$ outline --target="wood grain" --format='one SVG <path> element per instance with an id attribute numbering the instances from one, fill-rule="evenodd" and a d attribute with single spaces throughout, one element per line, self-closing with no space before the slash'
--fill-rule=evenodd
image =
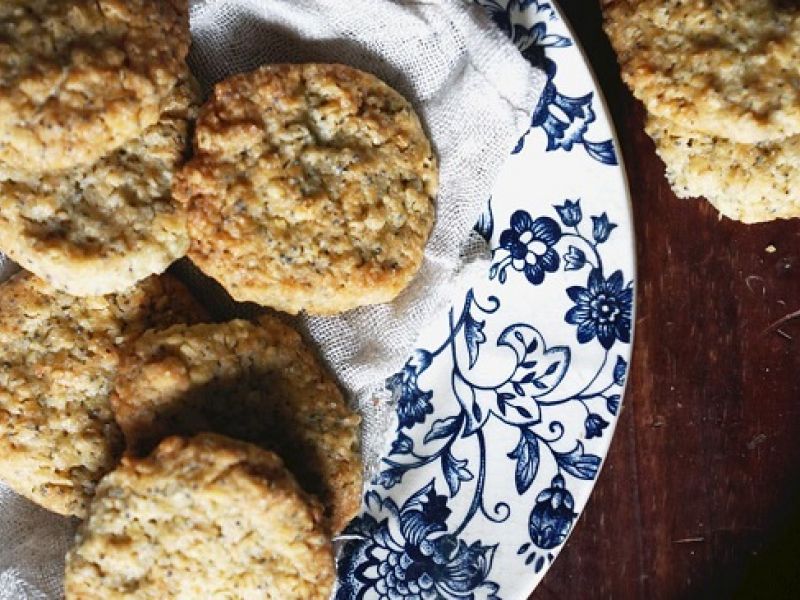
<path id="1" fill-rule="evenodd" d="M 643 129 L 643 109 L 622 84 L 613 53 L 602 31 L 600 11 L 595 1 L 563 0 L 561 5 L 591 61 L 613 113 L 623 150 L 634 205 L 639 273 L 635 347 L 624 408 L 606 465 L 588 506 L 567 545 L 532 598 L 769 598 L 800 597 L 800 526 L 798 474 L 800 470 L 800 317 L 773 328 L 773 324 L 800 308 L 800 220 L 749 226 L 721 219 L 705 201 L 676 199 L 663 176 L 663 167 Z"/>

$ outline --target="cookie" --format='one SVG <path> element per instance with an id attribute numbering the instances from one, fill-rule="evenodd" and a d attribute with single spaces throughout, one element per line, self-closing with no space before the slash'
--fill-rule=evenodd
<path id="1" fill-rule="evenodd" d="M 13 170 L 35 173 L 60 170 L 93 163 L 155 123 L 161 110 L 161 105 L 185 69 L 185 58 L 189 45 L 188 8 L 186 0 L 15 0 L 0 2 L 0 163 Z"/>
<path id="2" fill-rule="evenodd" d="M 800 217 L 800 136 L 794 136 L 782 141 L 756 144 L 743 144 L 683 130 L 678 126 L 659 118 L 649 117 L 646 127 L 647 133 L 654 139 L 657 152 L 666 165 L 666 174 L 677 196 L 683 198 L 704 197 L 726 217 L 746 223 Z"/>
<path id="3" fill-rule="evenodd" d="M 251 445 L 207 433 L 188 439 L 173 437 L 164 440 L 150 456 L 144 459 L 124 458 L 120 466 L 101 481 L 91 506 L 89 518 L 78 530 L 75 547 L 66 555 L 65 590 L 67 600 L 134 598 L 145 600 L 217 598 L 295 600 L 328 600 L 334 577 L 331 544 L 321 527 L 321 511 L 316 502 L 301 490 L 276 455 Z"/>
<path id="4" fill-rule="evenodd" d="M 123 357 L 111 406 L 132 454 L 145 455 L 159 440 L 168 435 L 212 431 L 257 444 L 280 454 L 306 490 L 323 499 L 332 531 L 339 531 L 356 513 L 360 505 L 362 486 L 362 469 L 359 452 L 359 417 L 349 409 L 342 395 L 295 331 L 273 318 L 262 317 L 259 323 L 237 320 L 222 324 L 177 325 L 164 330 L 147 332 L 134 343 Z"/>
<path id="5" fill-rule="evenodd" d="M 652 114 L 679 124 L 682 128 L 744 143 L 755 143 L 800 134 L 800 6 L 795 2 L 776 2 L 772 0 L 735 0 L 686 2 L 679 0 L 606 0 L 604 8 L 606 30 L 619 58 L 624 80 Z"/>
<path id="6" fill-rule="evenodd" d="M 67 515 L 83 516 L 96 483 L 114 464 L 123 445 L 122 436 L 114 421 L 109 400 L 119 363 L 118 348 L 130 342 L 148 328 L 201 320 L 205 314 L 181 284 L 167 276 L 149 278 L 125 294 L 101 297 L 76 298 L 57 291 L 29 273 L 22 272 L 0 285 L 0 346 L 4 350 L 0 368 L 0 478 L 20 494 L 53 511 Z"/>
<path id="7" fill-rule="evenodd" d="M 79 296 L 98 295 L 123 291 L 151 274 L 163 272 L 171 263 L 185 254 L 189 246 L 185 210 L 170 197 L 173 174 L 185 152 L 188 119 L 193 109 L 194 93 L 189 83 L 176 87 L 159 121 L 114 152 L 88 167 L 79 167 L 59 173 L 24 177 L 0 173 L 0 249 L 25 268 L 50 282 L 56 288 Z"/>
<path id="8" fill-rule="evenodd" d="M 290 313 L 334 314 L 363 305 L 390 301 L 406 286 L 418 270 L 434 218 L 434 199 L 438 183 L 436 160 L 416 113 L 401 95 L 373 76 L 339 64 L 268 65 L 251 73 L 235 76 L 217 85 L 210 100 L 201 109 L 195 136 L 196 155 L 177 176 L 174 194 L 189 211 L 190 258 L 206 273 L 219 281 L 236 300 L 251 301 Z"/>

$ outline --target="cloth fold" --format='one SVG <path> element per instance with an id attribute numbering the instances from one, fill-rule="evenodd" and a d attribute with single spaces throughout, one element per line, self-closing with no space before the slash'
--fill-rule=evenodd
<path id="1" fill-rule="evenodd" d="M 206 92 L 219 80 L 269 62 L 338 62 L 362 69 L 383 79 L 412 102 L 432 141 L 440 164 L 440 188 L 437 200 L 437 218 L 420 271 L 407 289 L 393 303 L 362 308 L 334 317 L 300 317 L 300 325 L 319 347 L 319 352 L 363 416 L 363 444 L 368 473 L 375 467 L 394 413 L 386 399 L 385 380 L 403 366 L 424 326 L 478 275 L 487 271 L 487 248 L 472 231 L 502 165 L 521 134 L 525 131 L 545 83 L 545 74 L 529 65 L 479 6 L 460 0 L 204 0 L 191 2 L 190 14 L 193 44 L 188 63 Z M 0 598 L 60 598 L 64 551 L 73 527 L 72 522 L 45 513 L 0 487 L 0 534 L 6 542 L 0 550 Z"/>

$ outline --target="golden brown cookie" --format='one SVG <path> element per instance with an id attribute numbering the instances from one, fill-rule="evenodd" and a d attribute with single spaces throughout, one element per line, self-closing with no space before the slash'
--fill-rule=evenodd
<path id="1" fill-rule="evenodd" d="M 605 29 L 619 57 L 623 77 L 636 95 L 653 115 L 668 119 L 686 129 L 743 143 L 753 143 L 800 135 L 800 3 L 769 0 L 702 0 L 691 2 L 679 0 L 605 0 Z"/>
<path id="2" fill-rule="evenodd" d="M 653 138 L 658 154 L 666 164 L 666 174 L 677 196 L 684 198 L 704 197 L 726 217 L 747 223 L 800 217 L 800 136 L 794 136 L 785 140 L 755 144 L 744 144 L 687 131 L 663 119 L 649 117 L 646 127 L 647 133 Z"/>
<path id="3" fill-rule="evenodd" d="M 285 600 L 328 600 L 334 576 L 331 542 L 322 529 L 322 512 L 315 500 L 303 493 L 276 454 L 220 436 L 204 434 L 188 439 L 173 437 L 164 440 L 150 457 L 142 459 L 124 458 L 121 465 L 100 482 L 87 519 L 78 531 L 75 547 L 67 554 L 65 588 L 67 600 L 99 600 L 130 598 L 159 600 L 215 598 Z"/>
<path id="4" fill-rule="evenodd" d="M 119 363 L 118 348 L 130 342 L 148 328 L 201 320 L 205 313 L 179 282 L 167 276 L 149 278 L 125 294 L 100 297 L 76 298 L 57 291 L 29 273 L 22 272 L 0 285 L 0 346 L 4 350 L 0 366 L 0 478 L 16 491 L 43 506 L 61 514 L 83 516 L 97 481 L 113 466 L 122 448 L 122 436 L 114 421 L 109 400 Z"/>
<path id="5" fill-rule="evenodd" d="M 129 451 L 142 456 L 166 435 L 212 431 L 258 444 L 280 454 L 306 490 L 319 496 L 326 505 L 332 531 L 339 531 L 356 513 L 360 504 L 362 485 L 362 468 L 359 451 L 359 418 L 347 405 L 339 390 L 323 370 L 295 331 L 273 318 L 262 317 L 259 324 L 238 320 L 222 324 L 178 325 L 164 330 L 147 332 L 135 342 L 124 356 L 112 402 L 116 419 L 125 435 Z"/>
<path id="6" fill-rule="evenodd" d="M 41 172 L 66 169 L 95 162 L 156 122 L 163 102 L 185 70 L 185 58 L 189 45 L 188 8 L 185 0 L 10 0 L 0 2 L 0 164 L 16 171 Z"/>
<path id="7" fill-rule="evenodd" d="M 251 301 L 291 313 L 333 314 L 362 305 L 391 301 L 408 283 L 418 270 L 433 221 L 438 174 L 431 146 L 412 107 L 401 95 L 373 76 L 342 65 L 269 65 L 247 74 L 235 76 L 217 85 L 210 100 L 201 110 L 196 132 L 196 155 L 176 178 L 175 195 L 189 210 L 190 258 L 206 273 L 219 281 L 236 300 Z"/>
<path id="8" fill-rule="evenodd" d="M 189 246 L 185 210 L 170 197 L 173 175 L 186 149 L 187 121 L 194 110 L 194 93 L 189 83 L 182 83 L 173 92 L 159 121 L 112 153 L 89 166 L 83 166 L 59 173 L 24 177 L 0 170 L 0 249 L 25 268 L 50 282 L 56 288 L 79 296 L 98 295 L 123 291 L 151 274 L 163 272 L 171 263 L 185 254 Z"/>

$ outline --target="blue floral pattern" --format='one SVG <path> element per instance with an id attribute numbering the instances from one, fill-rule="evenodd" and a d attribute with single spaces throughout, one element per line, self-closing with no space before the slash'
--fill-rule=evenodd
<path id="1" fill-rule="evenodd" d="M 483 349 L 488 347 L 487 322 L 500 312 L 502 302 L 494 294 L 479 302 L 474 289 L 468 290 L 461 311 L 450 310 L 448 334 L 439 347 L 417 350 L 400 372 L 386 380 L 397 409 L 398 427 L 391 449 L 373 483 L 376 488 L 391 492 L 410 474 L 435 468 L 448 495 L 437 494 L 434 478 L 399 507 L 374 489 L 367 494 L 367 504 L 388 516 L 381 522 L 369 511 L 355 520 L 345 532 L 346 544 L 340 560 L 341 571 L 354 574 L 339 590 L 339 598 L 362 598 L 361 592 L 373 586 L 378 598 L 493 598 L 499 586 L 489 579 L 494 546 L 458 537 L 476 517 L 500 524 L 510 518 L 511 502 L 486 505 L 487 458 L 486 429 L 501 427 L 516 432 L 517 443 L 504 457 L 512 462 L 516 492 L 522 497 L 533 487 L 545 463 L 556 469 L 548 486 L 538 493 L 528 517 L 528 539 L 517 552 L 538 574 L 554 558 L 552 551 L 564 542 L 578 513 L 566 479 L 593 480 L 599 469 L 602 457 L 586 450 L 584 442 L 603 437 L 618 410 L 628 362 L 618 354 L 612 368 L 609 353 L 616 343 L 629 344 L 631 338 L 632 282 L 625 283 L 621 269 L 605 279 L 602 248 L 616 226 L 605 213 L 591 217 L 591 232 L 583 232 L 584 219 L 579 198 L 552 206 L 553 216 L 532 217 L 526 210 L 516 209 L 499 237 L 488 279 L 502 286 L 510 282 L 506 269 L 510 267 L 534 286 L 542 285 L 546 274 L 556 274 L 561 263 L 565 272 L 588 272 L 588 284 L 566 287 L 566 295 L 575 303 L 562 320 L 577 327 L 577 340 L 581 345 L 596 340 L 603 352 L 595 373 L 583 388 L 559 393 L 573 357 L 569 346 L 550 345 L 541 331 L 528 323 L 515 322 L 498 332 L 491 347 L 505 351 L 503 361 L 496 352 L 485 359 L 492 364 L 492 378 L 478 377 Z M 423 382 L 431 365 L 447 362 L 454 413 L 435 412 L 433 389 Z M 552 416 L 552 408 L 571 405 L 583 413 L 581 433 L 573 432 L 574 445 L 566 450 L 561 447 L 568 434 L 564 422 Z M 456 522 L 446 500 L 461 496 L 468 487 L 469 506 Z"/>
<path id="2" fill-rule="evenodd" d="M 595 96 L 592 92 L 573 97 L 560 92 L 556 81 L 558 68 L 553 50 L 569 47 L 573 45 L 569 37 L 549 32 L 548 25 L 559 19 L 550 3 L 533 0 L 476 0 L 478 4 L 484 7 L 502 30 L 506 32 L 525 57 L 543 69 L 547 77 L 545 88 L 532 115 L 531 129 L 542 129 L 547 136 L 546 151 L 560 150 L 571 151 L 576 144 L 582 146 L 589 156 L 603 164 L 614 165 L 618 163 L 612 139 L 593 141 L 588 138 L 592 124 L 597 120 L 594 106 Z M 534 21 L 528 28 L 514 21 L 514 17 L 525 10 L 534 15 Z M 525 145 L 530 130 L 519 140 L 514 152 L 519 153 Z"/>
<path id="3" fill-rule="evenodd" d="M 625 286 L 621 271 L 616 271 L 606 280 L 599 269 L 592 269 L 586 287 L 574 286 L 567 289 L 567 293 L 576 305 L 565 314 L 566 322 L 577 326 L 577 338 L 580 343 L 586 343 L 597 337 L 604 348 L 609 349 L 613 346 L 616 340 L 629 343 L 630 339 L 633 292 L 631 283 Z"/>
<path id="4" fill-rule="evenodd" d="M 594 92 L 574 94 L 564 64 L 582 60 L 555 8 L 540 0 L 477 0 L 526 57 L 545 70 L 549 79 L 529 130 L 510 158 L 534 165 L 563 160 L 553 169 L 580 173 L 589 166 L 609 170 L 606 180 L 580 185 L 581 178 L 559 180 L 560 194 L 533 181 L 491 198 L 474 229 L 492 245 L 492 262 L 485 280 L 476 283 L 431 331 L 423 333 L 418 349 L 386 383 L 396 410 L 397 424 L 378 471 L 367 490 L 362 511 L 340 536 L 336 600 L 431 599 L 495 600 L 526 597 L 564 546 L 597 476 L 619 411 L 628 368 L 633 319 L 633 292 L 630 224 L 614 144 L 600 132 L 609 125 L 601 106 L 598 120 Z M 617 198 L 609 203 L 607 189 L 616 190 Z M 587 75 L 580 85 L 592 85 Z"/>
<path id="5" fill-rule="evenodd" d="M 550 217 L 539 217 L 534 221 L 526 211 L 518 210 L 511 216 L 511 227 L 502 232 L 500 239 L 500 247 L 494 253 L 505 255 L 501 261 L 492 267 L 491 277 L 498 275 L 502 284 L 506 278 L 505 268 L 510 265 L 516 270 L 523 272 L 528 280 L 535 285 L 541 284 L 547 272 L 551 273 L 558 270 L 560 263 L 559 255 L 553 247 L 561 237 L 560 226 Z"/>
<path id="6" fill-rule="evenodd" d="M 432 481 L 412 496 L 399 509 L 392 499 L 383 499 L 375 492 L 367 493 L 366 503 L 379 517 L 367 513 L 359 517 L 348 527 L 348 534 L 351 538 L 345 545 L 339 561 L 339 572 L 349 575 L 341 583 L 336 595 L 337 600 L 363 597 L 367 585 L 374 586 L 376 598 L 388 600 L 398 598 L 406 599 L 435 600 L 442 598 L 475 598 L 496 599 L 497 584 L 488 579 L 496 546 L 484 545 L 479 540 L 469 544 L 456 535 L 448 533 L 445 522 L 451 511 L 447 507 L 448 496 L 438 494 Z"/>
<path id="7" fill-rule="evenodd" d="M 570 530 L 577 515 L 574 511 L 574 501 L 569 491 L 565 489 L 565 479 L 559 474 L 554 477 L 549 488 L 545 489 L 537 496 L 535 505 L 531 513 L 529 521 L 529 534 L 534 545 L 544 550 L 550 550 L 562 544 Z"/>
<path id="8" fill-rule="evenodd" d="M 431 364 L 431 357 L 429 353 L 418 349 L 412 358 L 408 360 L 403 370 L 388 379 L 386 385 L 388 389 L 392 391 L 392 397 L 397 409 L 399 422 L 402 427 L 411 427 L 416 423 L 422 423 L 427 415 L 434 411 L 430 401 L 432 396 L 432 391 L 423 392 L 419 388 L 417 382 L 419 375 Z"/>

